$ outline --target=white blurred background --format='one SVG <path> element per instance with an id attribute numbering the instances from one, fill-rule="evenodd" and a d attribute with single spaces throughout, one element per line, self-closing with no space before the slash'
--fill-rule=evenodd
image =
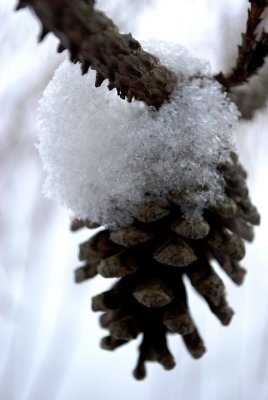
<path id="1" fill-rule="evenodd" d="M 267 158 L 268 146 L 268 109 L 258 111 L 251 122 L 242 122 L 237 137 L 241 157 L 250 172 L 251 196 L 262 214 L 262 226 L 256 229 L 256 241 L 247 248 L 247 255 L 243 264 L 248 270 L 245 284 L 238 289 L 224 276 L 230 303 L 237 314 L 228 328 L 220 326 L 204 304 L 189 287 L 191 310 L 209 350 L 201 360 L 195 361 L 188 355 L 179 337 L 173 337 L 169 343 L 178 363 L 172 372 L 164 372 L 159 365 L 148 365 L 148 378 L 142 382 L 135 382 L 131 375 L 137 356 L 138 341 L 111 354 L 99 349 L 99 339 L 106 334 L 99 329 L 97 317 L 90 311 L 90 298 L 110 286 L 110 282 L 97 278 L 80 286 L 73 283 L 73 269 L 78 265 L 77 254 L 78 243 L 88 237 L 88 232 L 72 234 L 68 231 L 69 219 L 66 211 L 57 207 L 42 195 L 43 171 L 35 146 L 34 115 L 40 97 L 54 70 L 67 55 L 56 55 L 57 40 L 50 35 L 43 44 L 37 46 L 38 23 L 28 10 L 14 13 L 14 0 L 0 0 L 0 181 L 1 189 L 0 212 L 0 400 L 126 400 L 178 400 L 268 400 L 268 285 L 267 256 L 268 212 L 266 208 L 268 162 Z M 97 5 L 116 21 L 123 32 L 131 32 L 139 40 L 152 38 L 180 42 L 202 58 L 209 59 L 214 71 L 227 70 L 235 59 L 240 36 L 245 24 L 247 8 L 247 0 L 99 0 Z"/>

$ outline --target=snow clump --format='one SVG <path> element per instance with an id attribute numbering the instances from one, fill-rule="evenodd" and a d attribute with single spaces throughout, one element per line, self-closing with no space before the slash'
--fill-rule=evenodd
<path id="1" fill-rule="evenodd" d="M 200 217 L 204 208 L 212 206 L 222 198 L 224 191 L 224 181 L 217 169 L 218 163 L 228 160 L 230 151 L 234 149 L 233 132 L 237 126 L 238 112 L 235 106 L 230 102 L 219 83 L 214 80 L 210 73 L 208 64 L 196 58 L 178 44 L 153 42 L 144 44 L 144 49 L 158 56 L 162 63 L 177 74 L 178 82 L 169 102 L 165 104 L 157 111 L 138 102 L 127 103 L 118 97 L 116 91 L 108 92 L 105 82 L 99 89 L 94 87 L 95 72 L 91 71 L 83 77 L 79 66 L 66 61 L 59 67 L 44 93 L 37 113 L 38 147 L 46 172 L 45 193 L 70 210 L 72 216 L 89 219 L 109 227 L 114 227 L 131 223 L 143 203 L 153 200 L 162 206 L 168 203 L 167 196 L 170 191 L 178 191 L 182 193 L 182 211 L 189 216 Z"/>

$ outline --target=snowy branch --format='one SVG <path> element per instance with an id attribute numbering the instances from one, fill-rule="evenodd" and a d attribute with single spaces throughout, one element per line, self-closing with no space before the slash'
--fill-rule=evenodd
<path id="1" fill-rule="evenodd" d="M 176 76 L 165 67 L 160 64 L 158 58 L 142 50 L 140 43 L 129 34 L 120 34 L 115 24 L 101 12 L 94 9 L 94 1 L 79 0 L 75 1 L 69 0 L 19 0 L 18 9 L 28 6 L 33 9 L 42 24 L 43 28 L 40 38 L 41 41 L 49 31 L 53 33 L 60 39 L 59 52 L 68 48 L 72 62 L 81 62 L 82 73 L 86 73 L 90 67 L 97 71 L 95 85 L 100 86 L 105 79 L 109 80 L 108 88 L 111 90 L 115 88 L 121 98 L 126 99 L 130 102 L 133 98 L 144 102 L 148 105 L 159 108 L 164 101 L 168 99 L 176 84 Z"/>

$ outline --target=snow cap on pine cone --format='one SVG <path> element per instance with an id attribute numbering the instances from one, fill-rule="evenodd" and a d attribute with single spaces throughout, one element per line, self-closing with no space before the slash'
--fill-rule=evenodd
<path id="1" fill-rule="evenodd" d="M 233 132 L 237 125 L 238 112 L 235 106 L 227 98 L 221 86 L 211 76 L 208 65 L 193 56 L 180 45 L 160 42 L 144 43 L 144 49 L 158 56 L 162 63 L 177 74 L 178 82 L 170 100 L 157 111 L 138 102 L 127 103 L 118 97 L 116 91 L 108 92 L 105 82 L 99 89 L 94 87 L 95 72 L 91 72 L 82 77 L 79 65 L 74 65 L 67 61 L 60 66 L 43 94 L 37 116 L 39 139 L 38 147 L 47 173 L 45 188 L 47 195 L 68 208 L 73 216 L 113 227 L 129 224 L 145 202 L 152 201 L 165 206 L 169 191 L 182 192 L 182 211 L 188 216 L 200 217 L 204 208 L 210 207 L 220 200 L 224 192 L 223 178 L 217 169 L 218 164 L 228 160 L 230 152 L 234 148 L 233 139 Z"/>

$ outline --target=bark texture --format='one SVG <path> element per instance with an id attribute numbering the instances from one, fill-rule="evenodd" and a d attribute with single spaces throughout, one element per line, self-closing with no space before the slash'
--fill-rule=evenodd
<path id="1" fill-rule="evenodd" d="M 248 81 L 248 79 L 255 75 L 263 65 L 268 54 L 268 34 L 262 30 L 258 35 L 257 30 L 260 23 L 263 12 L 268 5 L 268 0 L 250 0 L 251 6 L 248 12 L 246 31 L 242 36 L 242 43 L 239 47 L 238 57 L 236 64 L 230 73 L 230 74 L 225 75 L 221 73 L 215 78 L 228 90 L 235 86 L 240 85 Z"/>
<path id="2" fill-rule="evenodd" d="M 21 0 L 17 8 L 28 6 L 33 10 L 41 22 L 43 28 L 40 37 L 41 41 L 49 31 L 53 33 L 60 39 L 59 52 L 67 48 L 70 52 L 70 57 L 73 62 L 81 62 L 82 73 L 86 73 L 90 67 L 96 71 L 96 86 L 100 86 L 106 78 L 109 82 L 108 86 L 110 90 L 115 88 L 121 98 L 126 99 L 130 102 L 133 98 L 144 102 L 149 106 L 160 107 L 162 103 L 168 99 L 176 84 L 176 76 L 159 62 L 158 58 L 142 50 L 140 43 L 129 34 L 120 34 L 115 24 L 100 11 L 95 10 L 93 1 L 77 0 Z"/>

